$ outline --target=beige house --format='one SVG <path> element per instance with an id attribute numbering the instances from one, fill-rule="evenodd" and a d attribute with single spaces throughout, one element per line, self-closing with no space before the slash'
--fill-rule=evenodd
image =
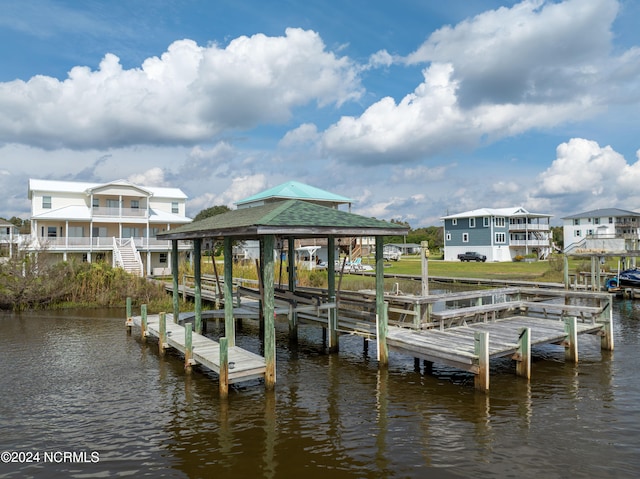
<path id="1" fill-rule="evenodd" d="M 185 212 L 187 196 L 178 188 L 155 187 L 136 185 L 124 180 L 119 180 L 107 183 L 92 183 L 30 179 L 28 193 L 32 208 L 31 215 L 31 236 L 24 249 L 28 251 L 45 251 L 59 255 L 63 261 L 75 258 L 84 261 L 107 261 L 132 273 L 141 275 L 166 274 L 170 272 L 171 243 L 166 240 L 156 240 L 156 234 L 190 222 Z M 185 252 L 191 249 L 190 243 L 179 244 L 179 251 Z"/>

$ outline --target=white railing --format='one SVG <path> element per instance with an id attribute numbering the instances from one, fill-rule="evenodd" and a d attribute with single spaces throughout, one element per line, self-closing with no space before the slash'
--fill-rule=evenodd
<path id="1" fill-rule="evenodd" d="M 52 251 L 61 250 L 112 250 L 114 246 L 114 241 L 120 239 L 116 237 L 57 237 L 53 238 L 45 237 L 38 237 L 34 242 L 31 236 L 25 235 L 26 240 L 21 241 L 21 244 L 28 245 L 30 244 L 32 249 L 47 249 Z M 154 238 L 135 238 L 134 241 L 136 249 L 143 250 L 170 250 L 172 246 L 170 240 L 158 240 Z M 192 243 L 188 241 L 178 241 L 178 248 L 181 250 L 192 249 Z M 129 237 L 126 241 L 132 240 Z"/>
<path id="2" fill-rule="evenodd" d="M 511 224 L 510 222 L 509 227 L 510 231 L 516 230 L 521 231 L 550 231 L 550 224 Z"/>
<path id="3" fill-rule="evenodd" d="M 95 218 L 96 216 L 103 217 L 126 217 L 147 218 L 147 210 L 138 208 L 129 208 L 107 207 L 93 207 L 92 210 L 92 214 Z"/>
<path id="4" fill-rule="evenodd" d="M 550 243 L 548 239 L 544 240 L 537 240 L 509 240 L 509 246 L 515 246 L 544 247 L 549 247 Z"/>

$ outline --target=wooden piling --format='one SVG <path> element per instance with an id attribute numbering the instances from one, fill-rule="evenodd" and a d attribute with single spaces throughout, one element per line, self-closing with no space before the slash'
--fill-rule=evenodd
<path id="1" fill-rule="evenodd" d="M 475 389 L 485 392 L 489 390 L 489 332 L 485 331 L 477 331 L 474 335 L 474 345 L 475 353 L 478 358 L 478 371 L 475 376 Z"/>
<path id="2" fill-rule="evenodd" d="M 275 320 L 274 315 L 275 311 L 274 300 L 274 259 L 273 255 L 275 240 L 275 235 L 265 235 L 263 238 L 263 276 L 262 281 L 263 295 L 264 337 L 264 355 L 266 364 L 265 379 L 265 387 L 268 389 L 274 389 L 276 380 L 276 358 L 275 335 Z"/>
<path id="3" fill-rule="evenodd" d="M 159 352 L 162 356 L 165 352 L 165 348 L 167 347 L 167 338 L 166 317 L 166 313 L 162 311 L 159 315 Z"/>
<path id="4" fill-rule="evenodd" d="M 147 306 L 148 305 L 145 304 L 141 305 L 141 335 L 142 341 L 146 341 L 146 338 L 148 334 L 148 321 Z"/>
<path id="5" fill-rule="evenodd" d="M 201 335 L 203 331 L 202 322 L 202 312 L 201 275 L 201 253 L 202 239 L 195 239 L 193 243 L 194 247 L 193 255 L 194 265 L 194 303 L 195 325 L 195 332 Z"/>
<path id="6" fill-rule="evenodd" d="M 184 355 L 185 365 L 185 370 L 187 373 L 191 373 L 192 369 L 193 345 L 192 338 L 193 329 L 192 331 L 192 323 L 184 323 L 185 339 L 185 351 Z"/>
<path id="7" fill-rule="evenodd" d="M 133 324 L 132 305 L 132 301 L 131 297 L 127 297 L 126 300 L 126 321 L 125 323 L 127 328 L 127 332 L 129 332 L 130 334 Z"/>
<path id="8" fill-rule="evenodd" d="M 379 365 L 384 366 L 388 365 L 388 344 L 387 346 L 388 304 L 384 300 L 384 269 L 383 246 L 383 241 L 384 237 L 376 235 L 375 240 L 376 281 L 376 328 L 378 359 Z"/>
<path id="9" fill-rule="evenodd" d="M 563 344 L 565 347 L 565 360 L 570 361 L 574 363 L 578 363 L 578 354 L 577 331 L 577 317 L 570 317 L 565 319 L 565 331 L 567 335 L 565 340 Z"/>
<path id="10" fill-rule="evenodd" d="M 224 306 L 225 328 L 225 335 L 231 347 L 235 346 L 235 327 L 233 307 L 233 268 L 232 245 L 232 241 L 230 237 L 225 237 L 223 241 L 224 263 Z"/>
<path id="11" fill-rule="evenodd" d="M 514 358 L 516 361 L 516 374 L 529 380 L 531 375 L 531 332 L 530 328 L 521 328 L 518 339 L 518 348 Z"/>
<path id="12" fill-rule="evenodd" d="M 220 353 L 220 357 L 219 390 L 221 399 L 225 399 L 228 397 L 229 379 L 228 345 L 228 339 L 225 337 L 221 337 L 219 341 Z"/>

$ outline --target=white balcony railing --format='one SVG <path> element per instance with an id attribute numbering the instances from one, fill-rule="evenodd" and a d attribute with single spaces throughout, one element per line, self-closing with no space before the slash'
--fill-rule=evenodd
<path id="1" fill-rule="evenodd" d="M 539 247 L 549 247 L 550 243 L 548 239 L 542 240 L 533 239 L 531 240 L 510 240 L 509 243 L 510 246 L 518 246 Z"/>
<path id="2" fill-rule="evenodd" d="M 550 224 L 522 224 L 509 224 L 509 230 L 512 231 L 550 231 Z"/>
<path id="3" fill-rule="evenodd" d="M 119 217 L 142 218 L 147 218 L 147 209 L 131 208 L 105 207 L 93 207 L 92 210 L 92 215 L 95 217 Z"/>
<path id="4" fill-rule="evenodd" d="M 94 250 L 113 251 L 114 239 L 119 241 L 130 240 L 130 238 L 100 237 L 95 237 L 91 238 L 87 237 L 38 237 L 35 241 L 31 241 L 28 249 L 44 249 L 52 251 L 79 251 Z M 138 250 L 170 250 L 172 246 L 170 240 L 160 240 L 153 238 L 133 238 L 135 246 Z M 188 241 L 178 241 L 178 246 L 179 250 L 192 249 L 192 243 Z"/>

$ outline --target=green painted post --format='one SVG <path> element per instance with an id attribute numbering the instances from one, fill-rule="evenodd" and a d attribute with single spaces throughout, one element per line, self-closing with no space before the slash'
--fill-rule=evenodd
<path id="1" fill-rule="evenodd" d="M 378 358 L 380 366 L 386 366 L 388 363 L 388 350 L 386 341 L 387 323 L 386 308 L 384 298 L 384 270 L 383 247 L 383 236 L 375 236 L 375 253 L 376 275 L 376 306 L 377 328 L 377 340 Z"/>
<path id="2" fill-rule="evenodd" d="M 220 351 L 220 364 L 219 379 L 220 383 L 219 385 L 220 397 L 225 400 L 228 396 L 229 374 L 228 347 L 228 339 L 225 337 L 221 337 L 219 341 Z"/>
<path id="3" fill-rule="evenodd" d="M 474 347 L 475 353 L 478 357 L 478 372 L 476 373 L 474 382 L 476 389 L 485 392 L 489 390 L 489 332 L 483 331 L 476 331 L 474 335 Z"/>
<path id="4" fill-rule="evenodd" d="M 531 373 L 531 337 L 530 328 L 522 328 L 520 331 L 518 341 L 518 347 L 515 358 L 516 362 L 516 375 L 530 379 Z"/>
<path id="5" fill-rule="evenodd" d="M 166 319 L 166 313 L 162 311 L 159 315 L 159 350 L 160 354 L 164 354 L 167 343 Z"/>
<path id="6" fill-rule="evenodd" d="M 148 334 L 148 317 L 147 306 L 148 305 L 145 304 L 141 305 L 141 337 L 143 341 L 145 341 Z"/>
<path id="7" fill-rule="evenodd" d="M 275 239 L 274 235 L 265 235 L 263 238 L 263 302 L 264 332 L 264 346 L 266 367 L 265 376 L 265 387 L 272 390 L 275 386 L 276 378 L 275 332 L 274 303 L 274 257 L 273 253 L 274 249 Z"/>
<path id="8" fill-rule="evenodd" d="M 335 276 L 335 239 L 333 236 L 329 236 L 327 241 L 328 255 L 328 301 L 335 304 L 336 299 Z M 329 352 L 339 352 L 339 344 L 337 326 L 337 308 L 333 307 L 328 310 L 329 342 Z"/>
<path id="9" fill-rule="evenodd" d="M 179 281 L 178 274 L 179 276 L 178 257 L 178 244 L 177 240 L 172 240 L 172 245 L 171 264 L 173 283 L 173 312 L 174 322 L 177 322 L 179 315 Z"/>
<path id="10" fill-rule="evenodd" d="M 201 251 L 202 239 L 194 239 L 194 246 L 193 258 L 194 262 L 194 296 L 195 330 L 198 334 L 202 334 L 203 327 L 202 326 L 202 307 L 201 284 Z"/>
<path id="11" fill-rule="evenodd" d="M 570 361 L 574 363 L 578 363 L 578 354 L 577 331 L 577 317 L 569 317 L 565 319 L 565 332 L 567 336 L 564 342 L 565 350 L 565 360 Z"/>
<path id="12" fill-rule="evenodd" d="M 288 256 L 287 260 L 288 266 L 288 291 L 294 293 L 296 292 L 296 287 L 295 240 L 293 237 L 288 237 Z M 295 301 L 291 308 L 289 316 L 289 338 L 292 343 L 297 343 L 298 339 L 298 319 L 297 312 L 294 310 L 297 304 Z"/>
<path id="13" fill-rule="evenodd" d="M 187 373 L 191 373 L 192 369 L 193 345 L 192 340 L 193 329 L 192 331 L 192 323 L 184 323 L 185 339 L 185 370 Z"/>
<path id="14" fill-rule="evenodd" d="M 569 289 L 570 285 L 569 278 L 569 264 L 567 254 L 563 255 L 563 261 L 564 279 L 564 283 L 565 289 Z"/>
<path id="15" fill-rule="evenodd" d="M 232 241 L 230 237 L 225 237 L 223 243 L 224 265 L 224 303 L 225 325 L 225 335 L 231 347 L 235 346 L 235 327 L 233 305 L 233 268 L 232 245 Z"/>

